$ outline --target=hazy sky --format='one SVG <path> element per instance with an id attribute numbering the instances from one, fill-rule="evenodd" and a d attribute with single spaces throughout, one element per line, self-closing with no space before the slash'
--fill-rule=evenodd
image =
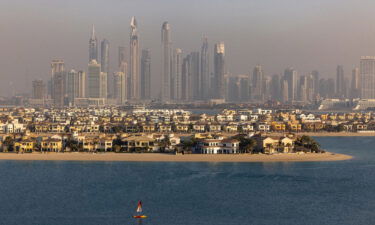
<path id="1" fill-rule="evenodd" d="M 152 75 L 155 82 L 160 75 L 159 67 L 160 59 L 160 31 L 163 20 L 171 23 L 173 46 L 182 48 L 185 54 L 200 49 L 202 36 L 207 35 L 212 53 L 214 42 L 225 41 L 227 66 L 231 74 L 245 74 L 250 72 L 256 64 L 262 64 L 267 75 L 281 72 L 288 66 L 294 66 L 301 75 L 316 69 L 320 71 L 323 77 L 334 77 L 337 64 L 343 64 L 346 76 L 350 76 L 352 67 L 359 64 L 360 55 L 375 55 L 375 1 L 371 0 L 188 0 L 35 0 L 1 0 L 0 7 L 0 95 L 8 95 L 15 91 L 30 90 L 32 79 L 50 77 L 50 60 L 55 59 L 64 59 L 68 68 L 87 70 L 88 56 L 88 41 L 92 24 L 95 24 L 99 40 L 106 38 L 110 41 L 111 72 L 117 68 L 117 46 L 122 45 L 128 46 L 130 17 L 134 15 L 138 20 L 141 48 L 150 48 L 152 56 Z"/>

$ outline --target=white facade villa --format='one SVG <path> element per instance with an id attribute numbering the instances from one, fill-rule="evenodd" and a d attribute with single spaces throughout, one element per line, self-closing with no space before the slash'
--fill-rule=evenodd
<path id="1" fill-rule="evenodd" d="M 232 139 L 226 139 L 222 140 L 218 139 L 208 139 L 201 141 L 198 145 L 197 150 L 196 148 L 197 153 L 206 154 L 234 154 L 239 153 L 239 141 Z"/>

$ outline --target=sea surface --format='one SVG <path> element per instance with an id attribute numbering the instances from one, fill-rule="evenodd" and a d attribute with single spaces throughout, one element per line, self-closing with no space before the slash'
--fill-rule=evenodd
<path id="1" fill-rule="evenodd" d="M 375 225 L 375 137 L 320 137 L 316 138 L 326 150 L 353 155 L 354 159 L 349 161 L 329 162 L 210 163 L 100 162 L 0 161 L 0 225 L 123 225 L 127 224 L 160 225 L 288 225 Z M 140 221 L 132 218 L 136 208 L 138 200 L 142 200 L 144 212 L 149 218 Z"/>

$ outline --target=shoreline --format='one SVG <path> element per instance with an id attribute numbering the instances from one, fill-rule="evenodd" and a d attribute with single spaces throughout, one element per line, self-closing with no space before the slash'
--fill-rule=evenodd
<path id="1" fill-rule="evenodd" d="M 294 134 L 301 135 L 306 135 L 314 137 L 371 137 L 375 136 L 375 132 L 367 132 L 369 133 L 363 132 L 358 133 L 356 132 L 299 132 Z"/>
<path id="2" fill-rule="evenodd" d="M 115 162 L 306 162 L 329 161 L 340 161 L 349 160 L 353 158 L 352 156 L 327 152 L 325 153 L 307 153 L 303 154 L 291 153 L 286 153 L 270 155 L 260 154 L 223 154 L 217 155 L 195 154 L 176 155 L 172 154 L 152 153 L 100 153 L 96 154 L 90 153 L 27 153 L 22 154 L 12 153 L 0 153 L 0 161 L 4 161 L 8 160 L 13 161 L 92 161 Z"/>

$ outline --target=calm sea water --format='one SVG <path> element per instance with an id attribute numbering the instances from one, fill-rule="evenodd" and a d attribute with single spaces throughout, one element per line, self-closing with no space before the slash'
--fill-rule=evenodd
<path id="1" fill-rule="evenodd" d="M 24 162 L 0 161 L 0 225 L 110 225 L 141 224 L 132 218 L 138 199 L 144 202 L 144 212 L 150 217 L 140 223 L 146 225 L 236 225 L 240 224 L 269 225 L 285 224 L 292 225 L 308 224 L 375 225 L 375 138 L 367 137 L 317 138 L 327 150 L 354 155 L 355 160 L 340 162 L 273 163 L 140 163 L 118 162 Z"/>

